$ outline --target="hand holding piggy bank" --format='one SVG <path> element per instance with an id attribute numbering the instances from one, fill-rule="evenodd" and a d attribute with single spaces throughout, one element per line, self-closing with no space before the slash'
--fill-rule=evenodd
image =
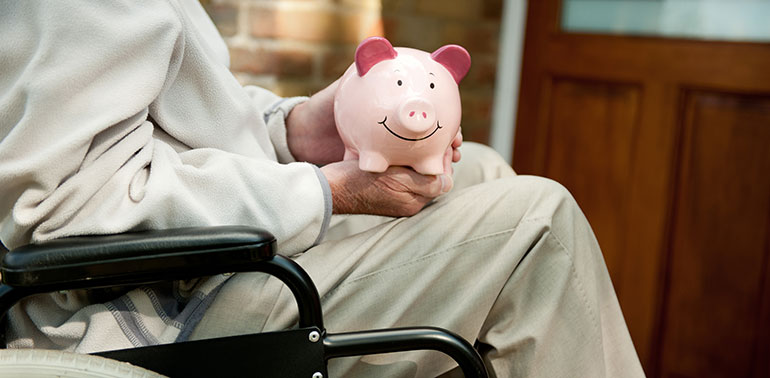
<path id="1" fill-rule="evenodd" d="M 386 38 L 372 37 L 363 41 L 356 50 L 355 61 L 341 78 L 334 100 L 334 113 L 338 131 L 345 145 L 344 160 L 359 159 L 359 169 L 372 172 L 384 172 L 390 165 L 409 166 L 420 174 L 437 175 L 444 172 L 444 155 L 460 129 L 461 107 L 458 85 L 470 68 L 470 56 L 464 48 L 456 45 L 446 45 L 431 53 L 409 48 L 394 48 Z"/>

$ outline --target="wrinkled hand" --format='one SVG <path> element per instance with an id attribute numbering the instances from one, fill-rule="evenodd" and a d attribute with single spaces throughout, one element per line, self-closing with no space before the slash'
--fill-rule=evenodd
<path id="1" fill-rule="evenodd" d="M 334 97 L 339 79 L 312 96 L 309 100 L 294 107 L 287 117 L 286 122 L 288 148 L 297 161 L 303 161 L 321 165 L 341 160 L 344 153 L 344 145 L 337 130 L 334 115 Z"/>
<path id="2" fill-rule="evenodd" d="M 366 214 L 381 215 L 397 217 L 414 215 L 433 199 L 449 191 L 453 185 L 451 174 L 451 164 L 445 164 L 445 173 L 441 175 L 422 175 L 409 168 L 394 166 L 389 167 L 385 172 L 379 173 L 366 172 L 359 169 L 357 160 L 348 160 L 327 165 L 321 168 L 330 184 L 333 201 L 333 212 L 337 214 Z"/>

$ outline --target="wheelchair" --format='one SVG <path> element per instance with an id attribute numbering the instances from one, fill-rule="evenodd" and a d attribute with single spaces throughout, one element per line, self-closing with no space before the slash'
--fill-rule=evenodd
<path id="1" fill-rule="evenodd" d="M 166 344 L 95 353 L 96 356 L 124 362 L 170 377 L 271 377 L 328 378 L 327 361 L 334 358 L 418 350 L 433 350 L 445 353 L 456 361 L 465 377 L 487 378 L 487 371 L 480 356 L 470 343 L 454 333 L 435 327 L 397 328 L 332 334 L 325 331 L 319 295 L 309 275 L 291 259 L 275 254 L 275 238 L 266 230 L 242 226 L 220 226 L 135 232 L 103 236 L 82 236 L 65 238 L 34 245 L 29 245 L 5 252 L 0 265 L 0 346 L 6 346 L 5 315 L 12 306 L 27 296 L 64 290 L 138 286 L 163 281 L 189 279 L 226 273 L 249 272 L 263 272 L 275 276 L 288 286 L 295 298 L 299 314 L 298 327 L 294 329 Z M 204 364 L 190 364 L 189 361 L 208 361 Z"/>

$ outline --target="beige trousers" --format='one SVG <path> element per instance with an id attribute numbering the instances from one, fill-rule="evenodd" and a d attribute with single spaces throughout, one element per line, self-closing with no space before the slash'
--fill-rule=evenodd
<path id="1" fill-rule="evenodd" d="M 332 332 L 411 326 L 437 326 L 452 330 L 473 343 L 477 342 L 493 377 L 639 377 L 644 375 L 628 332 L 600 250 L 587 221 L 568 191 L 553 181 L 535 177 L 516 176 L 507 164 L 489 148 L 467 142 L 463 148 L 463 160 L 456 168 L 456 187 L 413 217 L 396 219 L 366 216 L 335 217 L 327 240 L 294 258 L 314 279 L 321 295 L 326 329 Z M 193 334 L 193 339 L 288 328 L 297 323 L 296 306 L 290 292 L 277 280 L 258 273 L 237 274 L 227 282 Z M 331 377 L 435 377 L 453 370 L 453 362 L 441 353 L 429 351 L 391 354 L 330 360 L 329 367 Z"/>

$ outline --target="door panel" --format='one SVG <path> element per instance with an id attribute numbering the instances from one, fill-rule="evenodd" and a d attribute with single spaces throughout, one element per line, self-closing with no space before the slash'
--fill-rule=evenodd
<path id="1" fill-rule="evenodd" d="M 637 85 L 558 78 L 553 83 L 547 145 L 548 157 L 545 169 L 546 175 L 560 182 L 571 189 L 591 221 L 595 233 L 602 241 L 606 251 L 605 258 L 612 274 L 622 274 L 623 264 L 623 254 L 614 253 L 625 249 L 624 220 L 628 218 L 628 194 L 624 189 L 633 168 L 631 163 L 635 132 L 638 124 L 640 89 Z"/>
<path id="2" fill-rule="evenodd" d="M 683 151 L 671 239 L 671 263 L 668 272 L 670 285 L 665 305 L 662 346 L 662 376 L 702 377 L 751 376 L 754 356 L 759 346 L 760 310 L 769 293 L 764 292 L 763 284 L 768 256 L 768 228 L 770 224 L 770 96 L 746 96 L 699 91 L 685 93 Z"/>

